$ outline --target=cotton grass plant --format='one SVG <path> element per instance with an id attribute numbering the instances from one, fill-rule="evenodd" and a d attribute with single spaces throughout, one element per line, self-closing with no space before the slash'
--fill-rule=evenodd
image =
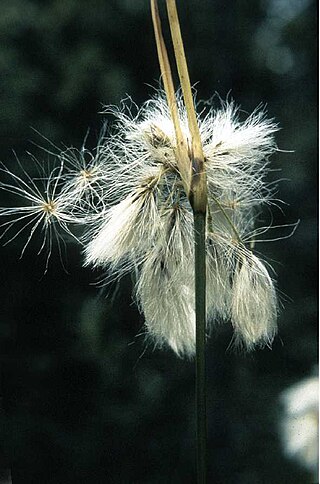
<path id="1" fill-rule="evenodd" d="M 47 250 L 46 271 L 55 238 L 60 251 L 66 237 L 75 239 L 83 250 L 85 264 L 107 271 L 107 279 L 117 278 L 134 271 L 136 275 L 134 297 L 144 317 L 147 339 L 157 347 L 170 347 L 178 356 L 191 358 L 196 354 L 196 382 L 198 483 L 206 481 L 206 420 L 205 343 L 216 322 L 231 322 L 234 329 L 234 343 L 250 350 L 257 346 L 270 346 L 275 335 L 278 306 L 274 282 L 267 267 L 252 249 L 269 227 L 254 227 L 262 206 L 274 204 L 275 190 L 265 182 L 270 156 L 277 150 L 274 135 L 278 128 L 276 123 L 267 117 L 264 109 L 258 109 L 241 122 L 239 109 L 233 101 L 221 102 L 219 108 L 209 107 L 198 114 L 190 84 L 176 8 L 174 0 L 167 0 L 168 15 L 181 89 L 178 94 L 174 88 L 156 0 L 151 0 L 152 16 L 163 85 L 164 89 L 139 108 L 124 102 L 120 108 L 106 107 L 105 111 L 115 117 L 114 131 L 110 133 L 103 129 L 95 150 L 89 151 L 84 144 L 81 149 L 52 150 L 57 162 L 48 175 L 44 173 L 41 164 L 33 158 L 40 175 L 32 178 L 19 163 L 19 174 L 2 165 L 0 188 L 22 201 L 21 205 L 1 208 L 3 239 L 8 243 L 25 234 L 22 256 L 37 232 L 41 236 L 38 254 Z M 84 228 L 83 236 L 74 235 L 73 226 Z"/>

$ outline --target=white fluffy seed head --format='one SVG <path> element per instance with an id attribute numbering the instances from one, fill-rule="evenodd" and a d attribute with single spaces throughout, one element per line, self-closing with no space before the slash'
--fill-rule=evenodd
<path id="1" fill-rule="evenodd" d="M 83 239 L 85 263 L 108 268 L 114 278 L 134 269 L 140 274 L 136 289 L 137 300 L 146 320 L 146 326 L 156 345 L 169 345 L 179 355 L 192 355 L 195 348 L 193 214 L 178 171 L 175 132 L 165 96 L 161 93 L 133 113 L 124 104 L 121 109 L 108 109 L 116 118 L 115 130 L 107 138 L 105 128 L 95 149 L 91 152 L 84 147 L 79 151 L 72 148 L 59 154 L 59 168 L 54 168 L 46 181 L 46 197 L 42 196 L 34 181 L 13 175 L 13 183 L 0 183 L 0 189 L 24 198 L 28 206 L 0 209 L 0 216 L 12 218 L 3 224 L 5 234 L 24 223 L 29 232 L 25 248 L 38 227 L 44 226 L 47 235 L 52 233 L 51 227 L 61 228 L 69 235 L 71 224 L 85 224 L 90 227 Z M 266 229 L 255 231 L 254 224 L 262 203 L 271 203 L 272 191 L 265 183 L 265 175 L 268 170 L 268 157 L 275 151 L 274 132 L 278 129 L 273 121 L 267 119 L 264 112 L 257 110 L 242 123 L 238 111 L 233 102 L 222 104 L 219 109 L 207 108 L 198 119 L 205 158 L 208 194 L 207 241 L 207 308 L 208 332 L 212 327 L 211 321 L 231 321 L 235 329 L 236 340 L 242 341 L 249 349 L 258 344 L 269 344 L 275 334 L 277 306 L 273 282 L 263 264 L 244 245 L 258 233 L 262 234 Z M 177 96 L 178 111 L 182 131 L 189 146 L 191 142 L 186 113 L 181 96 Z M 51 238 L 46 235 L 42 247 L 48 242 L 50 251 Z M 21 233 L 19 228 L 9 241 Z"/>
<path id="2" fill-rule="evenodd" d="M 193 216 L 177 170 L 175 132 L 164 96 L 160 95 L 147 103 L 133 116 L 127 107 L 121 110 L 112 110 L 117 120 L 116 131 L 107 144 L 101 146 L 99 152 L 105 153 L 109 187 L 105 200 L 110 206 L 104 212 L 87 239 L 86 262 L 109 267 L 117 276 L 136 267 L 140 276 L 136 286 L 136 298 L 145 317 L 147 330 L 157 346 L 167 344 L 179 354 L 193 355 L 195 346 L 194 309 L 193 258 Z M 257 110 L 242 123 L 239 119 L 239 111 L 233 103 L 224 103 L 218 111 L 210 108 L 199 124 L 205 157 L 208 185 L 207 259 L 207 308 L 208 332 L 212 326 L 210 322 L 231 320 L 235 330 L 235 339 L 250 349 L 256 345 L 270 344 L 276 331 L 277 302 L 273 282 L 263 264 L 245 246 L 243 241 L 253 233 L 257 210 L 262 203 L 269 203 L 272 192 L 265 184 L 264 177 L 268 168 L 268 157 L 275 151 L 274 132 L 278 129 L 273 121 L 267 119 L 264 112 Z M 182 100 L 178 97 L 178 108 L 182 130 L 188 143 L 190 139 L 186 113 Z"/>

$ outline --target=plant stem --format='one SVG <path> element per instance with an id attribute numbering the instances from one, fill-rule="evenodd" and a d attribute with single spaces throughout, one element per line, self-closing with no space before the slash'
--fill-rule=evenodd
<path id="1" fill-rule="evenodd" d="M 195 255 L 195 297 L 196 319 L 196 418 L 197 452 L 197 484 L 206 484 L 206 445 L 207 435 L 206 412 L 206 374 L 205 353 L 206 331 L 206 261 L 205 234 L 206 214 L 201 212 L 194 212 Z"/>
<path id="2" fill-rule="evenodd" d="M 196 322 L 196 410 L 197 484 L 206 484 L 206 441 L 207 437 L 206 420 L 206 380 L 205 357 L 206 323 L 206 233 L 207 188 L 204 154 L 194 104 L 188 70 L 175 0 L 166 0 L 169 22 L 178 72 L 188 119 L 188 125 L 191 137 L 191 146 L 187 146 L 181 129 L 170 66 L 166 46 L 163 38 L 157 0 L 151 0 L 151 10 L 161 73 L 169 107 L 176 134 L 176 160 L 183 184 L 194 214 L 195 252 L 195 300 Z"/>
<path id="3" fill-rule="evenodd" d="M 186 193 L 189 193 L 191 177 L 190 161 L 188 153 L 188 148 L 186 140 L 180 125 L 180 121 L 171 70 L 168 54 L 163 36 L 157 0 L 151 0 L 151 11 L 156 43 L 161 74 L 165 92 L 175 132 L 176 140 L 176 157 L 179 170 Z"/>

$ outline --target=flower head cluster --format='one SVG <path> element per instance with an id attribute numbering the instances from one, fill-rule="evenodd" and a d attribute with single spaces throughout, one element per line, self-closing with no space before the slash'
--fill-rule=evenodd
<path id="1" fill-rule="evenodd" d="M 108 207 L 86 239 L 85 255 L 87 265 L 108 266 L 112 274 L 120 275 L 135 268 L 138 276 L 135 290 L 136 298 L 145 318 L 147 332 L 158 346 L 168 345 L 179 355 L 192 355 L 195 350 L 194 272 L 194 242 L 192 210 L 183 186 L 177 164 L 175 133 L 168 106 L 161 96 L 146 103 L 135 117 L 124 110 L 114 112 L 117 118 L 117 131 L 108 142 L 106 155 L 109 168 L 109 190 L 106 196 Z M 208 332 L 211 322 L 231 320 L 235 333 L 235 339 L 250 349 L 257 345 L 269 344 L 273 339 L 276 329 L 277 302 L 274 284 L 265 266 L 247 246 L 255 237 L 254 223 L 262 203 L 269 203 L 273 195 L 264 182 L 269 156 L 276 148 L 273 135 L 278 127 L 260 111 L 255 112 L 242 123 L 238 119 L 238 111 L 233 103 L 226 103 L 218 110 L 211 109 L 199 123 L 205 157 L 208 190 L 207 225 L 207 302 Z M 191 143 L 185 109 L 180 101 L 179 114 L 182 129 L 187 142 Z"/>
<path id="2" fill-rule="evenodd" d="M 103 134 L 95 151 L 69 149 L 59 155 L 59 165 L 46 181 L 45 196 L 40 193 L 34 180 L 21 178 L 11 173 L 13 183 L 2 183 L 0 187 L 29 201 L 28 206 L 2 209 L 1 215 L 10 217 L 7 228 L 11 229 L 17 222 L 28 220 L 23 230 L 29 226 L 29 235 L 25 247 L 38 227 L 58 227 L 69 233 L 71 224 L 78 223 L 90 226 L 81 242 L 84 246 L 85 264 L 107 268 L 114 278 L 134 270 L 138 273 L 134 296 L 144 316 L 147 333 L 157 346 L 169 345 L 178 355 L 192 356 L 195 350 L 194 249 L 193 214 L 178 168 L 175 132 L 167 103 L 161 94 L 146 103 L 134 116 L 128 107 L 111 110 L 116 119 L 115 131 L 108 137 Z M 208 195 L 206 230 L 207 266 L 207 308 L 208 334 L 214 321 L 231 321 L 234 328 L 235 340 L 250 348 L 271 343 L 276 331 L 277 302 L 274 284 L 265 266 L 250 248 L 256 236 L 265 230 L 254 227 L 261 205 L 271 203 L 273 192 L 266 185 L 264 180 L 268 165 L 268 158 L 276 149 L 273 135 L 277 128 L 275 123 L 258 110 L 241 123 L 237 107 L 232 103 L 225 103 L 217 110 L 211 108 L 198 120 L 205 159 Z M 185 108 L 178 97 L 179 120 L 186 143 L 192 147 Z"/>

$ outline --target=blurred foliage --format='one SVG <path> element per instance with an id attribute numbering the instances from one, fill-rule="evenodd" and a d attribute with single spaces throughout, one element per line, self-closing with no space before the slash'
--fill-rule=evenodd
<path id="1" fill-rule="evenodd" d="M 92 284 L 99 275 L 81 267 L 82 258 L 77 246 L 69 245 L 68 275 L 63 272 L 57 255 L 52 258 L 48 274 L 43 277 L 44 262 L 31 245 L 23 259 L 19 260 L 20 241 L 16 240 L 1 250 L 2 305 L 0 313 L 1 335 L 1 379 L 3 408 L 0 419 L 2 467 L 12 466 L 14 483 L 195 483 L 194 440 L 194 363 L 177 359 L 171 352 L 146 350 L 142 332 L 143 320 L 132 303 L 130 278 L 124 279 L 115 287 L 100 289 Z M 262 102 L 282 128 L 277 138 L 280 151 L 274 157 L 272 179 L 280 178 L 279 197 L 290 204 L 273 211 L 273 224 L 293 223 L 300 219 L 300 225 L 292 238 L 262 245 L 261 250 L 273 264 L 278 274 L 278 285 L 283 303 L 279 323 L 279 333 L 271 351 L 267 349 L 250 354 L 238 354 L 228 348 L 232 335 L 229 325 L 217 327 L 208 344 L 209 482 L 232 484 L 286 483 L 301 484 L 311 481 L 305 471 L 284 457 L 279 440 L 280 392 L 290 384 L 309 374 L 317 360 L 316 231 L 317 171 L 316 137 L 317 133 L 316 2 L 311 0 L 272 0 L 225 2 L 220 0 L 178 2 L 192 82 L 197 82 L 198 99 L 209 99 L 216 91 L 223 99 L 230 95 L 248 113 Z M 137 104 L 151 96 L 160 76 L 147 0 L 2 0 L 0 22 L 0 126 L 1 160 L 11 167 L 16 163 L 12 148 L 22 160 L 26 149 L 43 158 L 45 153 L 30 146 L 30 140 L 43 146 L 46 142 L 31 131 L 31 126 L 55 144 L 80 147 L 90 125 L 89 143 L 93 145 L 103 119 L 98 113 L 104 104 L 116 104 L 129 93 Z M 0 205 L 6 204 L 1 193 Z"/>

